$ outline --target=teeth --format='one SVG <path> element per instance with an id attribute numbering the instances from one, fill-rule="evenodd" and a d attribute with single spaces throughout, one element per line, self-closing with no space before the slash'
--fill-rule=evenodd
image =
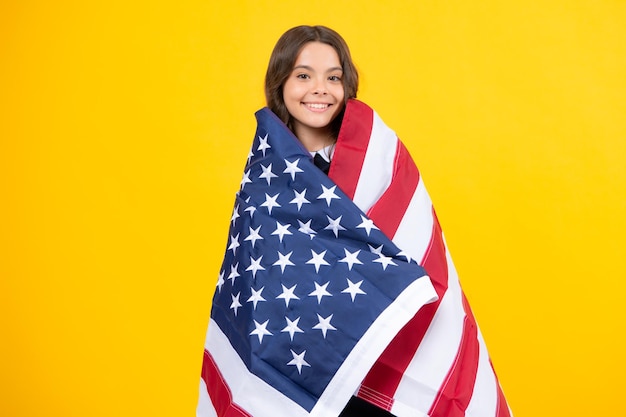
<path id="1" fill-rule="evenodd" d="M 330 105 L 326 104 L 323 104 L 311 103 L 306 105 L 309 107 L 315 109 L 323 109 L 328 107 Z"/>

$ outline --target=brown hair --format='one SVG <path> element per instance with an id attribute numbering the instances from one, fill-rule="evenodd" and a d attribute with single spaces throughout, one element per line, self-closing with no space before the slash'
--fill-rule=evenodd
<path id="1" fill-rule="evenodd" d="M 303 46 L 310 42 L 320 42 L 332 46 L 337 52 L 343 72 L 342 80 L 344 91 L 344 101 L 355 98 L 358 90 L 358 73 L 352 60 L 348 46 L 342 37 L 336 31 L 324 26 L 303 26 L 292 27 L 279 38 L 272 52 L 266 74 L 265 81 L 265 91 L 267 106 L 292 130 L 291 116 L 284 103 L 283 96 L 283 86 L 293 69 L 296 60 Z M 335 137 L 337 136 L 343 115 L 343 110 L 333 122 L 333 130 Z"/>

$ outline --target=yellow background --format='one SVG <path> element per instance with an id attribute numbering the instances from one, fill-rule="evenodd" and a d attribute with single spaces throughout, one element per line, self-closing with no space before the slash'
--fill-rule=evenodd
<path id="1" fill-rule="evenodd" d="M 0 13 L 0 416 L 194 416 L 204 335 L 233 202 L 255 127 L 253 112 L 264 105 L 262 83 L 271 48 L 285 30 L 297 24 L 326 24 L 346 38 L 363 78 L 359 97 L 374 107 L 407 144 L 425 178 L 466 291 L 484 335 L 507 398 L 517 416 L 622 416 L 625 363 L 624 323 L 626 203 L 626 1 L 333 1 L 99 1 L 2 1 Z"/>

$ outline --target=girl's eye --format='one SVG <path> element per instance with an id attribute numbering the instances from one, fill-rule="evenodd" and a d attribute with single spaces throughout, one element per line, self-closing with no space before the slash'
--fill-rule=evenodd
<path id="1" fill-rule="evenodd" d="M 334 76 L 330 76 L 329 79 L 330 81 L 339 82 L 341 81 L 341 77 L 336 75 L 332 75 Z"/>
<path id="2" fill-rule="evenodd" d="M 300 79 L 307 79 L 309 78 L 308 74 L 297 74 L 296 77 Z"/>

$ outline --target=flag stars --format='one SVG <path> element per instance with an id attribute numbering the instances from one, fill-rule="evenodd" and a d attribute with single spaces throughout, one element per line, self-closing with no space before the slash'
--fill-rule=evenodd
<path id="1" fill-rule="evenodd" d="M 337 330 L 330 322 L 333 316 L 333 314 L 325 318 L 324 319 L 321 315 L 317 314 L 318 319 L 319 323 L 312 328 L 315 329 L 321 330 L 324 338 L 325 340 L 327 333 L 328 330 Z"/>
<path id="2" fill-rule="evenodd" d="M 329 283 L 323 284 L 325 285 L 320 285 L 316 282 L 314 282 L 315 286 L 315 290 L 308 295 L 311 296 L 316 296 L 318 301 L 318 304 L 321 304 L 321 301 L 324 296 L 333 296 L 326 289 L 329 284 Z"/>
<path id="3" fill-rule="evenodd" d="M 239 205 L 237 204 L 234 209 L 231 218 L 231 224 L 234 226 L 236 219 L 240 217 L 239 212 Z"/>
<path id="4" fill-rule="evenodd" d="M 298 219 L 298 222 L 300 226 L 298 230 L 302 233 L 309 235 L 312 240 L 316 233 L 316 231 L 312 229 L 310 225 L 312 220 L 310 220 L 306 223 L 305 223 Z"/>
<path id="5" fill-rule="evenodd" d="M 302 192 L 298 192 L 294 190 L 295 197 L 289 202 L 292 204 L 296 204 L 298 208 L 299 212 L 303 204 L 310 204 L 310 201 L 305 198 L 305 195 L 307 190 L 305 188 Z"/>
<path id="6" fill-rule="evenodd" d="M 356 295 L 361 294 L 366 295 L 366 294 L 360 287 L 363 282 L 363 280 L 360 281 L 356 283 L 354 283 L 349 279 L 347 279 L 348 286 L 346 289 L 342 290 L 342 293 L 345 293 L 350 294 L 352 301 L 354 302 Z"/>
<path id="7" fill-rule="evenodd" d="M 348 250 L 344 248 L 344 251 L 346 256 L 338 261 L 340 262 L 347 263 L 349 271 L 350 270 L 351 270 L 353 265 L 356 264 L 361 264 L 362 266 L 362 262 L 358 259 L 358 255 L 360 252 L 360 250 L 355 251 L 357 252 L 352 253 L 348 251 Z"/>
<path id="8" fill-rule="evenodd" d="M 270 234 L 274 235 L 278 235 L 280 243 L 281 242 L 282 242 L 284 236 L 287 235 L 292 235 L 292 234 L 288 229 L 290 225 L 289 224 L 285 225 L 284 225 L 277 221 L 276 223 L 277 229 Z"/>
<path id="9" fill-rule="evenodd" d="M 281 284 L 283 292 L 275 298 L 278 299 L 284 299 L 287 308 L 288 306 L 289 308 L 289 303 L 291 299 L 299 300 L 300 298 L 295 295 L 294 292 L 297 285 L 297 284 L 291 287 L 292 288 L 287 288 L 282 284 Z"/>
<path id="10" fill-rule="evenodd" d="M 371 219 L 369 219 L 362 215 L 360 215 L 361 217 L 362 222 L 358 225 L 355 227 L 365 229 L 367 236 L 369 236 L 372 229 L 380 230 L 376 227 Z"/>
<path id="11" fill-rule="evenodd" d="M 259 258 L 255 259 L 252 257 L 250 257 L 250 266 L 245 270 L 248 271 L 252 271 L 253 278 L 256 278 L 256 272 L 260 270 L 265 270 L 265 268 L 264 267 L 260 265 L 260 263 L 263 257 L 263 255 L 262 254 Z"/>
<path id="12" fill-rule="evenodd" d="M 272 172 L 272 165 L 271 163 L 267 166 L 261 165 L 262 170 L 263 172 L 259 176 L 259 178 L 265 178 L 267 182 L 268 186 L 271 185 L 271 179 L 274 178 L 278 177 L 277 175 Z"/>
<path id="13" fill-rule="evenodd" d="M 346 229 L 340 225 L 340 222 L 342 218 L 341 214 L 338 218 L 334 219 L 333 220 L 330 216 L 326 216 L 329 222 L 328 226 L 325 227 L 324 230 L 332 230 L 336 237 L 338 237 L 338 232 L 341 231 L 345 231 Z"/>
<path id="14" fill-rule="evenodd" d="M 235 254 L 236 250 L 240 245 L 239 240 L 239 232 L 237 235 L 233 236 L 232 235 L 230 236 L 231 240 L 229 245 L 228 250 L 232 250 L 233 251 L 233 255 Z"/>
<path id="15" fill-rule="evenodd" d="M 321 253 L 317 253 L 313 250 L 311 250 L 312 256 L 312 258 L 305 263 L 307 264 L 311 264 L 315 265 L 316 273 L 319 273 L 319 269 L 321 265 L 331 265 L 324 259 L 325 253 L 326 255 L 326 250 L 322 251 Z"/>
<path id="16" fill-rule="evenodd" d="M 327 203 L 328 206 L 330 206 L 331 200 L 336 199 L 341 199 L 335 193 L 336 186 L 332 186 L 331 188 L 326 188 L 323 184 L 322 186 L 323 192 L 316 198 L 321 199 L 325 199 Z"/>
<path id="17" fill-rule="evenodd" d="M 270 196 L 266 193 L 265 195 L 266 199 L 264 203 L 261 204 L 262 207 L 267 207 L 269 213 L 271 216 L 272 209 L 275 207 L 282 207 L 276 201 L 279 195 L 279 193 L 275 194 L 274 196 Z"/>
<path id="18" fill-rule="evenodd" d="M 244 211 L 249 212 L 250 216 L 250 218 L 253 218 L 254 212 L 256 211 L 256 207 L 252 206 L 248 206 Z"/>
<path id="19" fill-rule="evenodd" d="M 240 291 L 236 296 L 232 294 L 231 295 L 232 302 L 231 303 L 230 308 L 233 309 L 235 317 L 236 315 L 237 317 L 238 308 L 242 307 L 242 305 L 239 300 L 240 295 Z"/>
<path id="20" fill-rule="evenodd" d="M 305 361 L 304 359 L 305 353 L 306 355 L 306 350 L 299 354 L 296 354 L 292 349 L 291 351 L 293 358 L 289 363 L 288 361 L 287 365 L 289 365 L 296 366 L 298 370 L 298 373 L 301 374 L 302 367 L 305 366 L 310 367 L 310 364 Z"/>
<path id="21" fill-rule="evenodd" d="M 219 275 L 218 278 L 217 284 L 218 290 L 218 292 L 221 292 L 221 289 L 224 283 L 225 283 L 224 276 L 224 271 L 222 270 Z"/>
<path id="22" fill-rule="evenodd" d="M 381 256 L 382 255 L 383 245 L 381 245 L 378 247 L 374 247 L 368 244 L 368 248 L 369 247 L 371 253 Z"/>
<path id="23" fill-rule="evenodd" d="M 400 251 L 397 255 L 398 257 L 402 256 L 406 258 L 407 262 L 411 263 L 412 262 L 412 258 L 409 254 L 404 251 Z"/>
<path id="24" fill-rule="evenodd" d="M 280 331 L 283 332 L 288 332 L 290 336 L 291 341 L 294 341 L 293 340 L 295 333 L 304 333 L 304 331 L 298 327 L 298 322 L 299 324 L 300 317 L 299 317 L 292 321 L 287 317 L 285 317 L 286 322 L 287 326 Z"/>
<path id="25" fill-rule="evenodd" d="M 238 273 L 238 269 L 239 263 L 234 264 L 236 265 L 231 265 L 231 270 L 229 275 L 227 279 L 228 279 L 232 280 L 232 284 L 234 285 L 235 279 L 241 275 Z"/>
<path id="26" fill-rule="evenodd" d="M 246 241 L 251 241 L 252 243 L 252 247 L 254 248 L 257 240 L 263 240 L 264 238 L 260 235 L 259 231 L 261 227 L 262 226 L 258 226 L 255 230 L 251 227 L 249 227 L 249 235 L 243 240 Z"/>
<path id="27" fill-rule="evenodd" d="M 274 261 L 273 266 L 280 266 L 281 270 L 281 273 L 284 273 L 285 267 L 288 266 L 295 266 L 295 264 L 289 260 L 293 252 L 289 252 L 288 254 L 284 255 L 279 251 L 278 254 L 279 258 L 275 263 Z"/>
<path id="28" fill-rule="evenodd" d="M 295 180 L 296 173 L 302 173 L 303 171 L 302 169 L 298 167 L 298 164 L 300 159 L 296 159 L 295 161 L 291 162 L 286 159 L 285 160 L 286 167 L 283 173 L 291 174 L 292 180 Z"/>
<path id="29" fill-rule="evenodd" d="M 250 170 L 248 170 L 244 172 L 240 185 L 241 189 L 243 190 L 243 189 L 247 183 L 252 183 L 252 181 L 249 176 L 250 176 Z"/>
<path id="30" fill-rule="evenodd" d="M 267 143 L 268 139 L 268 134 L 266 134 L 262 139 L 259 135 L 258 138 L 260 142 L 260 143 L 257 149 L 257 151 L 262 151 L 264 158 L 265 156 L 266 150 L 271 148 L 271 146 Z"/>
<path id="31" fill-rule="evenodd" d="M 380 263 L 382 266 L 383 270 L 386 270 L 386 267 L 390 265 L 395 266 L 397 266 L 397 264 L 393 262 L 392 258 L 387 256 L 382 255 L 382 254 L 383 253 L 379 254 L 379 258 L 372 261 L 375 262 Z"/>
<path id="32" fill-rule="evenodd" d="M 262 293 L 265 287 L 261 287 L 258 291 L 251 287 L 252 295 L 248 298 L 247 302 L 252 302 L 253 304 L 253 308 L 255 311 L 258 303 L 258 302 L 267 301 L 265 300 L 267 299 L 263 298 Z"/>
<path id="33" fill-rule="evenodd" d="M 261 344 L 264 336 L 269 335 L 274 335 L 266 329 L 269 322 L 269 320 L 267 320 L 263 323 L 261 324 L 254 320 L 255 330 L 253 330 L 250 334 L 250 336 L 254 335 L 258 336 L 259 342 Z"/>

